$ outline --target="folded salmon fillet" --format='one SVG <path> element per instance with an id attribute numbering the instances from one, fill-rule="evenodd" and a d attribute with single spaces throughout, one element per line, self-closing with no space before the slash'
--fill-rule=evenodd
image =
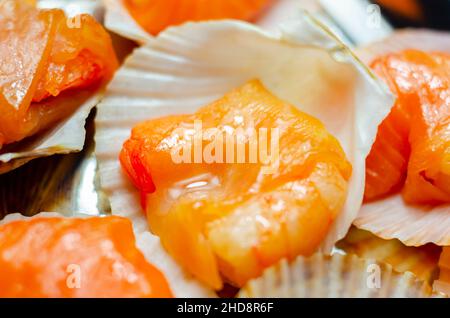
<path id="1" fill-rule="evenodd" d="M 436 204 L 450 202 L 450 55 L 445 53 L 430 53 L 414 50 L 408 50 L 378 57 L 372 64 L 373 69 L 383 78 L 387 81 L 391 89 L 398 97 L 397 101 L 387 118 L 383 121 L 379 128 L 377 138 L 367 159 L 365 200 L 373 200 L 397 190 L 403 189 L 403 198 L 407 203 L 426 204 Z"/>
<path id="2" fill-rule="evenodd" d="M 1 61 L 0 74 L 0 146 L 19 141 L 49 127 L 57 121 L 66 117 L 76 109 L 76 103 L 56 103 L 57 107 L 51 103 L 52 98 L 63 95 L 70 101 L 72 94 L 81 90 L 90 90 L 95 91 L 110 79 L 118 65 L 109 34 L 90 15 L 82 15 L 68 19 L 61 10 L 39 10 L 23 1 L 0 1 L 0 57 Z"/>

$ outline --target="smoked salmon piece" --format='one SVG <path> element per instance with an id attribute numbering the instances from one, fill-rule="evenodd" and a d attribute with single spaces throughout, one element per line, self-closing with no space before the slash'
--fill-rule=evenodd
<path id="1" fill-rule="evenodd" d="M 201 281 L 216 289 L 220 289 L 225 281 L 240 287 L 249 279 L 259 276 L 264 269 L 284 258 L 292 259 L 299 255 L 310 255 L 316 251 L 344 204 L 352 168 L 338 141 L 329 133 L 321 122 L 274 96 L 257 80 L 253 80 L 191 115 L 175 115 L 147 121 L 137 125 L 123 147 L 120 156 L 122 166 L 142 195 L 142 200 L 151 230 L 160 237 L 164 246 L 175 259 Z"/>
<path id="2" fill-rule="evenodd" d="M 372 67 L 378 75 L 385 79 L 391 89 L 398 97 L 397 101 L 387 118 L 383 121 L 379 127 L 376 140 L 366 161 L 366 177 L 365 200 L 374 200 L 403 188 L 403 197 L 405 202 L 413 204 L 436 204 L 450 202 L 450 55 L 443 53 L 427 53 L 415 50 L 407 50 L 402 52 L 390 54 L 381 57 L 372 62 Z"/>
<path id="3" fill-rule="evenodd" d="M 59 107 L 51 108 L 52 98 L 63 95 L 66 100 L 74 99 L 74 94 L 81 90 L 89 90 L 94 91 L 111 79 L 118 64 L 108 33 L 90 15 L 81 15 L 67 20 L 62 10 L 40 10 L 23 1 L 10 1 L 0 0 L 0 56 L 1 60 L 0 75 L 0 146 L 21 140 L 49 126 L 74 111 L 73 107 L 63 107 L 58 103 Z"/>
<path id="4" fill-rule="evenodd" d="M 209 1 L 201 0 L 123 0 L 127 8 L 135 20 L 148 32 L 155 35 L 169 26 L 181 24 L 188 21 L 194 21 L 226 19 L 252 20 L 273 0 L 207 0 Z"/>
<path id="5" fill-rule="evenodd" d="M 388 0 L 376 0 L 376 2 L 388 10 L 396 14 L 407 18 L 411 20 L 418 21 L 423 20 L 424 16 L 421 5 L 418 0 L 394 0 L 396 1 Z"/>
<path id="6" fill-rule="evenodd" d="M 0 297 L 37 297 L 41 298 L 92 297 L 171 297 L 172 295 L 164 276 L 153 266 L 147 262 L 141 252 L 136 248 L 131 223 L 126 219 L 112 216 L 110 217 L 80 219 L 68 218 L 36 218 L 9 222 L 0 226 Z"/>

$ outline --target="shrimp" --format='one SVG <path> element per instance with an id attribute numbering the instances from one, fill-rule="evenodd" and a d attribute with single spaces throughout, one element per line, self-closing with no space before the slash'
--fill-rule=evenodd
<path id="1" fill-rule="evenodd" d="M 191 115 L 176 115 L 148 121 L 137 125 L 123 147 L 120 158 L 123 168 L 134 184 L 141 192 L 143 204 L 151 230 L 160 237 L 163 245 L 173 257 L 198 279 L 217 290 L 226 282 L 240 287 L 250 279 L 259 276 L 264 269 L 284 258 L 292 259 L 298 255 L 310 255 L 316 251 L 342 208 L 346 199 L 348 184 L 352 169 L 340 144 L 326 129 L 321 122 L 274 96 L 257 80 L 253 80 Z M 205 138 L 197 140 L 198 134 L 196 124 L 201 123 Z M 238 155 L 241 145 L 246 155 Z M 203 149 L 204 156 L 200 157 L 199 147 Z M 254 156 L 253 150 L 259 150 L 258 156 Z M 270 156 L 264 155 L 269 147 Z"/>

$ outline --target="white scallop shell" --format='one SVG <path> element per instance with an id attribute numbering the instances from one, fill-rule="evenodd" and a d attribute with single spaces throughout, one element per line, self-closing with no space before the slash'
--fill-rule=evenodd
<path id="1" fill-rule="evenodd" d="M 104 21 L 105 27 L 109 30 L 126 38 L 142 44 L 147 42 L 153 38 L 153 36 L 143 29 L 133 18 L 124 4 L 122 0 L 102 0 L 105 8 L 105 17 Z M 256 21 L 256 24 L 268 30 L 274 30 L 281 22 L 291 18 L 296 17 L 302 8 L 311 12 L 318 10 L 320 5 L 314 0 L 275 0 L 267 12 Z"/>
<path id="2" fill-rule="evenodd" d="M 133 40 L 139 43 L 144 43 L 153 37 L 148 33 L 134 20 L 121 0 L 102 0 L 105 8 L 104 24 L 107 29 L 126 38 Z"/>
<path id="3" fill-rule="evenodd" d="M 395 272 L 390 265 L 370 260 L 362 260 L 353 255 L 341 255 L 325 256 L 317 254 L 309 258 L 299 257 L 290 264 L 285 260 L 265 271 L 262 277 L 253 280 L 241 289 L 238 297 L 243 298 L 366 298 L 410 298 L 443 297 L 443 295 L 433 294 L 430 286 L 422 281 L 418 280 L 416 276 L 409 272 L 402 274 Z"/>
<path id="4" fill-rule="evenodd" d="M 178 113 L 190 113 L 222 96 L 230 90 L 253 78 L 258 78 L 276 95 L 296 105 L 302 110 L 320 119 L 339 140 L 353 166 L 348 198 L 344 209 L 334 224 L 324 245 L 325 250 L 330 251 L 335 242 L 345 236 L 361 205 L 364 185 L 365 158 L 371 148 L 378 125 L 390 110 L 393 99 L 386 86 L 380 81 L 336 38 L 308 15 L 304 15 L 300 20 L 283 26 L 280 33 L 274 34 L 247 23 L 235 21 L 224 21 L 189 23 L 179 27 L 169 28 L 145 46 L 138 49 L 128 58 L 109 86 L 104 100 L 98 110 L 96 121 L 96 153 L 99 163 L 102 188 L 109 197 L 113 213 L 131 218 L 139 231 L 146 231 L 148 226 L 140 207 L 139 194 L 122 172 L 118 158 L 123 142 L 129 137 L 132 127 L 143 120 Z"/>
<path id="5" fill-rule="evenodd" d="M 85 139 L 85 130 L 84 128 L 86 120 L 91 110 L 100 102 L 102 94 L 96 93 L 87 99 L 83 99 L 78 108 L 70 117 L 64 120 L 49 130 L 32 137 L 32 141 L 23 141 L 17 142 L 14 146 L 14 150 L 0 153 L 0 174 L 5 173 L 21 166 L 29 161 L 40 157 L 44 157 L 56 154 L 64 154 L 81 151 L 84 145 Z M 64 102 L 64 100 L 54 100 L 59 103 Z M 67 98 L 77 99 L 76 95 Z"/>
<path id="6" fill-rule="evenodd" d="M 371 232 L 385 239 L 398 239 L 406 245 L 413 246 L 419 246 L 428 243 L 434 243 L 441 246 L 450 245 L 450 204 L 433 207 L 426 206 L 422 207 L 416 206 L 409 206 L 404 203 L 400 195 L 395 195 L 386 199 L 364 204 L 354 223 L 357 227 Z M 422 30 L 406 30 L 394 33 L 391 37 L 362 49 L 358 50 L 358 54 L 364 61 L 369 62 L 376 56 L 409 48 L 413 48 L 428 51 L 439 51 L 450 52 L 450 33 Z"/>
<path id="7" fill-rule="evenodd" d="M 450 33 L 446 32 L 423 29 L 405 29 L 403 30 L 397 31 L 388 37 L 380 41 L 375 42 L 363 48 L 358 49 L 357 52 L 358 56 L 366 62 L 369 63 L 376 57 L 380 55 L 395 52 L 409 48 L 427 51 L 437 51 L 450 52 Z"/>
<path id="8" fill-rule="evenodd" d="M 398 194 L 388 198 L 364 204 L 354 223 L 357 227 L 371 232 L 384 239 L 397 239 L 409 246 L 420 246 L 429 243 L 433 243 L 440 246 L 446 246 L 450 245 L 450 204 L 433 207 L 423 206 L 410 206 L 405 204 L 400 194 Z"/>

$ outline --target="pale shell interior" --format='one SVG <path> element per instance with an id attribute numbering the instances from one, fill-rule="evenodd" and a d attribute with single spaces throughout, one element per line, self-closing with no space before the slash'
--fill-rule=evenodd
<path id="1" fill-rule="evenodd" d="M 73 152 L 81 151 L 84 145 L 85 139 L 85 130 L 84 128 L 86 120 L 89 115 L 92 108 L 96 106 L 101 99 L 101 93 L 96 93 L 86 99 L 81 96 L 85 93 L 81 93 L 80 105 L 76 111 L 68 118 L 59 123 L 49 130 L 32 137 L 31 139 L 18 142 L 14 145 L 14 150 L 4 152 L 0 154 L 0 174 L 15 169 L 33 159 L 58 154 L 65 154 Z M 65 101 L 56 99 L 55 102 L 61 103 Z M 79 97 L 75 96 L 69 97 L 75 100 Z"/>
<path id="2" fill-rule="evenodd" d="M 432 244 L 419 247 L 410 247 L 406 246 L 397 239 L 385 240 L 373 234 L 373 233 L 352 227 L 347 235 L 344 239 L 337 243 L 337 247 L 350 254 L 354 254 L 363 259 L 373 259 L 391 265 L 393 269 L 401 273 L 408 271 L 416 275 L 420 279 L 430 284 L 439 276 L 439 268 L 438 264 L 440 255 L 442 251 L 441 248 Z"/>
<path id="3" fill-rule="evenodd" d="M 123 0 L 102 0 L 105 8 L 105 18 L 104 23 L 106 28 L 126 38 L 142 44 L 152 40 L 153 36 L 145 31 L 133 18 L 124 4 Z M 270 30 L 274 30 L 282 22 L 287 20 L 296 18 L 301 10 L 307 10 L 310 12 L 314 12 L 320 9 L 318 3 L 314 0 L 274 0 L 266 11 L 255 23 L 265 29 Z"/>
<path id="4" fill-rule="evenodd" d="M 362 260 L 353 255 L 342 255 L 336 254 L 330 257 L 317 254 L 309 258 L 299 257 L 290 263 L 284 260 L 278 264 L 266 270 L 262 277 L 251 281 L 240 290 L 239 298 L 282 298 L 286 297 L 299 298 L 349 298 L 353 297 L 364 298 L 423 298 L 432 296 L 431 287 L 409 272 L 402 274 L 393 271 L 392 267 L 386 264 L 370 260 Z M 434 297 L 442 297 L 442 295 L 435 294 Z"/>

